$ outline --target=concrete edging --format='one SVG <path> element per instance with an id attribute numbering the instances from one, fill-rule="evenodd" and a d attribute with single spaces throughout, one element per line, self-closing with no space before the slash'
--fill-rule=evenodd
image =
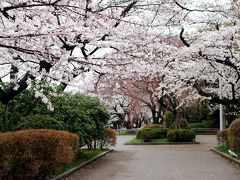
<path id="1" fill-rule="evenodd" d="M 72 174 L 76 171 L 83 167 L 83 166 L 87 165 L 96 160 L 100 158 L 108 153 L 113 151 L 113 149 L 109 149 L 111 150 L 107 150 L 107 151 L 100 154 L 96 156 L 81 164 L 65 172 L 50 179 L 51 180 L 60 180 Z"/>
<path id="2" fill-rule="evenodd" d="M 239 165 L 240 167 L 240 160 L 238 160 L 232 157 L 231 156 L 217 150 L 213 148 L 211 148 L 211 151 L 215 152 L 216 154 L 220 155 L 228 160 L 230 160 L 230 161 L 235 163 Z"/>

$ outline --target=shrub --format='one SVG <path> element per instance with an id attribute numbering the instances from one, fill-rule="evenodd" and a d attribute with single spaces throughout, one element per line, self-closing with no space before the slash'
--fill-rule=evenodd
<path id="1" fill-rule="evenodd" d="M 77 135 L 64 131 L 48 130 L 32 130 L 20 131 L 5 133 L 0 133 L 0 179 L 7 179 L 12 180 L 16 179 L 20 180 L 31 179 L 45 179 L 51 175 L 56 171 L 62 168 L 62 166 L 66 164 L 71 162 L 74 158 L 78 149 L 79 142 L 79 138 Z"/>
<path id="2" fill-rule="evenodd" d="M 182 129 L 178 129 L 174 130 L 169 130 L 167 136 L 168 141 L 171 142 L 191 142 L 195 139 L 196 135 L 192 130 Z"/>
<path id="3" fill-rule="evenodd" d="M 181 118 L 183 119 L 180 119 L 180 128 L 183 129 L 190 129 L 190 127 L 187 120 L 185 118 Z"/>
<path id="4" fill-rule="evenodd" d="M 165 138 L 167 134 L 167 129 L 163 128 L 164 129 L 156 128 L 144 128 L 140 130 L 139 130 L 136 137 L 138 139 L 143 139 L 145 143 L 146 142 L 149 142 L 154 139 L 158 139 Z"/>
<path id="5" fill-rule="evenodd" d="M 105 128 L 110 118 L 110 115 L 106 107 L 101 103 L 99 99 L 82 95 L 78 93 L 74 94 L 70 93 L 62 93 L 57 96 L 52 97 L 48 96 L 49 92 L 49 88 L 48 84 L 44 90 L 45 94 L 50 100 L 54 108 L 54 111 L 48 111 L 46 104 L 43 103 L 41 99 L 35 97 L 34 86 L 35 82 L 32 87 L 33 88 L 27 89 L 17 96 L 7 105 L 2 105 L 0 102 L 0 131 L 3 132 L 19 130 L 34 129 L 47 129 L 66 130 L 70 132 L 78 134 L 81 138 L 80 140 L 81 145 L 87 145 L 98 139 L 103 136 Z M 39 82 L 45 87 L 44 82 Z"/>
<path id="6" fill-rule="evenodd" d="M 142 128 L 163 128 L 163 125 L 161 124 L 149 124 L 147 125 L 146 125 Z"/>
<path id="7" fill-rule="evenodd" d="M 190 126 L 192 128 L 211 128 L 211 122 L 209 121 L 202 121 L 202 123 L 191 123 Z"/>
<path id="8" fill-rule="evenodd" d="M 174 128 L 173 125 L 175 120 L 175 116 L 174 113 L 173 113 L 169 111 L 168 110 L 165 114 L 164 118 L 165 122 L 165 127 L 168 128 Z"/>
<path id="9" fill-rule="evenodd" d="M 231 150 L 237 153 L 240 153 L 240 118 L 239 118 L 235 120 L 234 120 L 231 124 L 228 129 L 228 140 L 229 146 Z"/>
<path id="10" fill-rule="evenodd" d="M 104 131 L 110 117 L 110 115 L 105 106 L 103 106 L 99 100 L 95 98 L 82 95 L 77 93 L 73 95 L 71 94 L 65 93 L 61 96 L 55 97 L 53 101 L 54 108 L 53 117 L 65 123 L 68 131 L 78 134 L 81 138 L 81 145 L 86 145 L 91 148 L 94 141 L 99 140 L 99 137 L 104 137 Z"/>
<path id="11" fill-rule="evenodd" d="M 26 117 L 21 118 L 21 120 L 19 124 L 15 129 L 18 130 L 35 129 L 51 129 L 60 130 L 64 130 L 66 129 L 65 125 L 66 127 L 65 123 L 64 123 L 60 121 L 55 119 L 55 118 L 48 115 L 44 115 L 37 114 L 33 115 L 30 115 Z"/>
<path id="12" fill-rule="evenodd" d="M 223 129 L 223 130 L 218 132 L 217 135 L 217 140 L 219 144 L 224 145 L 228 145 L 228 129 Z"/>
<path id="13" fill-rule="evenodd" d="M 108 128 L 105 129 L 104 137 L 99 140 L 99 147 L 102 148 L 105 146 L 114 145 L 116 145 L 117 135 L 116 131 L 112 129 Z"/>

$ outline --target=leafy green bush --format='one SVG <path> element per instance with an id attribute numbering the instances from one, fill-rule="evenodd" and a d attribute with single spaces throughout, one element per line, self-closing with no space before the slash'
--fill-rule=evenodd
<path id="1" fill-rule="evenodd" d="M 202 123 L 191 123 L 190 126 L 192 128 L 211 128 L 211 122 L 209 121 L 202 121 Z"/>
<path id="2" fill-rule="evenodd" d="M 16 128 L 14 129 L 18 130 L 35 129 L 51 129 L 60 130 L 64 130 L 66 129 L 65 125 L 66 127 L 65 123 L 60 121 L 61 120 L 56 120 L 55 118 L 50 116 L 51 115 L 46 115 L 34 114 L 36 115 L 31 115 L 21 118 L 20 122 Z"/>
<path id="3" fill-rule="evenodd" d="M 164 129 L 156 128 L 144 128 L 140 130 L 139 130 L 136 137 L 138 139 L 143 139 L 145 143 L 146 142 L 149 142 L 154 139 L 158 139 L 165 138 L 167 134 L 167 129 L 163 128 Z"/>
<path id="4" fill-rule="evenodd" d="M 174 128 L 175 117 L 174 113 L 173 113 L 169 111 L 167 111 L 164 116 L 165 123 L 165 127 L 168 128 Z"/>
<path id="5" fill-rule="evenodd" d="M 163 125 L 161 124 L 148 124 L 143 127 L 144 128 L 163 128 Z"/>
<path id="6" fill-rule="evenodd" d="M 108 128 L 106 128 L 105 131 L 104 137 L 102 138 L 98 141 L 99 145 L 100 149 L 101 148 L 111 145 L 114 146 L 112 145 L 116 145 L 117 135 L 116 131 L 112 129 Z"/>
<path id="7" fill-rule="evenodd" d="M 64 94 L 61 96 L 55 97 L 53 100 L 54 111 L 52 112 L 52 116 L 60 121 L 65 123 L 68 131 L 78 134 L 81 138 L 81 146 L 86 144 L 89 148 L 93 148 L 92 146 L 94 141 L 104 137 L 105 133 L 105 128 L 110 117 L 110 115 L 107 110 L 100 102 L 98 99 L 86 96 L 79 94 Z"/>
<path id="8" fill-rule="evenodd" d="M 167 134 L 167 138 L 169 142 L 191 142 L 195 139 L 196 135 L 192 130 L 182 129 L 178 129 L 174 130 L 169 130 Z"/>
<path id="9" fill-rule="evenodd" d="M 228 129 L 228 142 L 230 149 L 236 153 L 240 153 L 240 118 L 239 118 L 235 120 L 231 123 L 231 124 Z"/>
<path id="10" fill-rule="evenodd" d="M 78 94 L 63 93 L 55 97 L 49 97 L 51 101 L 55 111 L 48 111 L 46 104 L 44 104 L 40 98 L 35 98 L 35 94 L 33 89 L 27 89 L 18 96 L 13 99 L 7 106 L 0 104 L 0 132 L 13 131 L 17 130 L 32 129 L 46 129 L 66 130 L 77 134 L 81 136 L 81 145 L 89 145 L 90 149 L 93 141 L 104 137 L 104 132 L 110 116 L 106 108 L 102 105 L 98 99 Z M 48 92 L 48 86 L 44 91 Z"/>
<path id="11" fill-rule="evenodd" d="M 218 132 L 217 135 L 217 140 L 219 144 L 224 145 L 228 145 L 228 129 L 223 129 L 223 130 Z"/>
<path id="12" fill-rule="evenodd" d="M 45 179 L 51 175 L 56 171 L 60 169 L 66 164 L 70 163 L 74 159 L 78 149 L 79 142 L 79 138 L 77 135 L 64 131 L 48 130 L 32 130 L 20 131 L 4 133 L 0 133 L 0 179 L 16 179 L 20 180 L 31 179 Z"/>
<path id="13" fill-rule="evenodd" d="M 181 118 L 179 124 L 180 122 L 180 129 L 190 129 L 190 127 L 187 120 L 185 118 Z"/>

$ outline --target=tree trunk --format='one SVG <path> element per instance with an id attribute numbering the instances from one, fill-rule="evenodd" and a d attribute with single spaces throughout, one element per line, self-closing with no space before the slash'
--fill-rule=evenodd
<path id="1" fill-rule="evenodd" d="M 152 114 L 153 124 L 159 124 L 159 116 L 158 118 L 157 113 L 155 109 L 153 109 L 151 110 Z"/>

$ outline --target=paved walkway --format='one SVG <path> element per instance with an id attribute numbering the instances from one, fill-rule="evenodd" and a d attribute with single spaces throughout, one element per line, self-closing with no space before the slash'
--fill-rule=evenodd
<path id="1" fill-rule="evenodd" d="M 216 136 L 197 136 L 197 140 L 201 142 L 201 144 L 191 145 L 125 145 L 122 144 L 134 136 L 119 136 L 118 143 L 114 152 L 108 154 L 102 158 L 85 167 L 69 177 L 68 180 L 240 180 L 240 168 L 238 167 L 209 150 L 216 142 Z"/>

